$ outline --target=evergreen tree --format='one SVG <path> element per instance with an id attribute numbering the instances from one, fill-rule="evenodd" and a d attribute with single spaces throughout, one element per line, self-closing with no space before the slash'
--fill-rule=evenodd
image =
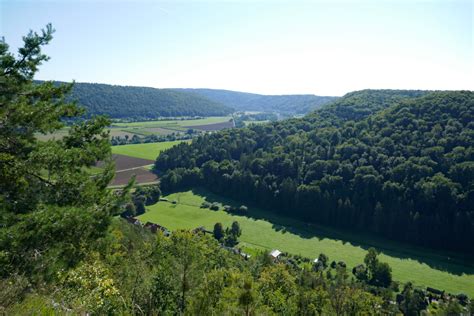
<path id="1" fill-rule="evenodd" d="M 222 223 L 217 223 L 214 225 L 213 234 L 214 238 L 219 241 L 221 241 L 224 237 L 225 235 Z"/>
<path id="2" fill-rule="evenodd" d="M 73 118 L 81 113 L 74 103 L 65 102 L 65 96 L 73 85 L 56 85 L 50 82 L 36 83 L 32 81 L 40 65 L 49 59 L 42 52 L 42 47 L 51 41 L 54 31 L 50 24 L 39 34 L 31 32 L 23 38 L 24 44 L 18 51 L 18 58 L 8 51 L 8 45 L 0 40 L 0 217 L 2 224 L 0 228 L 0 276 L 4 277 L 13 273 L 30 276 L 34 273 L 37 280 L 51 280 L 59 267 L 73 266 L 84 256 L 93 241 L 105 233 L 111 217 L 118 212 L 119 200 L 106 189 L 114 174 L 108 137 L 108 133 L 103 129 L 110 123 L 107 119 L 100 117 L 71 125 L 68 133 L 62 140 L 37 141 L 36 133 L 51 133 L 63 127 L 65 119 Z M 108 162 L 102 172 L 91 177 L 86 169 L 100 160 Z"/>
<path id="3" fill-rule="evenodd" d="M 230 233 L 236 237 L 240 237 L 242 232 L 239 223 L 236 221 L 234 221 L 231 226 Z"/>

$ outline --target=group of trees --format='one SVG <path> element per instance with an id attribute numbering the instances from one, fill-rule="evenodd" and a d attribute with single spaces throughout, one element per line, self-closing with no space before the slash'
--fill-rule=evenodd
<path id="1" fill-rule="evenodd" d="M 238 239 L 240 236 L 242 232 L 240 225 L 237 221 L 234 221 L 229 229 L 229 227 L 228 227 L 224 230 L 223 224 L 219 222 L 214 225 L 213 234 L 214 238 L 218 241 L 224 245 L 229 247 L 233 247 L 238 244 Z"/>
<path id="2" fill-rule="evenodd" d="M 190 129 L 185 133 L 173 133 L 166 135 L 154 135 L 156 134 L 139 136 L 135 133 L 131 138 L 127 135 L 123 136 L 124 137 L 118 136 L 111 136 L 110 141 L 112 146 L 131 144 L 149 143 L 162 142 L 191 139 L 195 135 L 200 132 L 197 130 Z"/>
<path id="3" fill-rule="evenodd" d="M 161 195 L 161 191 L 159 185 L 151 185 L 147 186 L 137 186 L 131 194 L 131 199 L 125 206 L 124 210 L 121 214 L 122 217 L 132 217 L 137 216 L 142 214 L 146 212 L 145 206 L 154 204 L 158 202 Z"/>
<path id="4" fill-rule="evenodd" d="M 147 230 L 120 219 L 114 219 L 105 235 L 92 244 L 89 253 L 80 263 L 69 269 L 60 271 L 54 283 L 47 283 L 46 288 L 24 291 L 24 284 L 19 276 L 5 284 L 4 290 L 21 294 L 7 305 L 3 303 L 3 312 L 10 314 L 20 313 L 35 314 L 72 313 L 100 315 L 107 314 L 174 315 L 179 314 L 202 315 L 218 315 L 222 314 L 241 315 L 367 315 L 394 314 L 401 311 L 408 315 L 416 315 L 422 310 L 429 308 L 424 292 L 408 283 L 397 297 L 398 304 L 394 302 L 392 289 L 375 286 L 352 278 L 344 265 L 325 266 L 324 270 L 314 270 L 272 261 L 267 253 L 260 253 L 245 261 L 241 256 L 221 247 L 215 239 L 205 234 L 186 231 L 174 231 L 170 237 L 164 237 L 161 233 L 153 234 Z M 453 298 L 439 301 L 436 307 L 439 312 L 454 310 L 467 313 L 472 307 L 469 300 L 463 301 Z"/>
<path id="5" fill-rule="evenodd" d="M 230 114 L 234 111 L 232 108 L 195 93 L 168 89 L 160 89 L 144 87 L 121 86 L 92 83 L 75 83 L 69 98 L 71 100 L 77 100 L 78 104 L 87 110 L 86 117 L 92 117 L 96 115 L 106 115 L 111 118 L 118 119 L 145 119 L 143 120 L 165 117 L 198 116 L 222 116 Z"/>
<path id="6" fill-rule="evenodd" d="M 354 267 L 352 271 L 358 280 L 366 282 L 369 284 L 381 287 L 389 287 L 392 283 L 392 279 L 391 270 L 390 266 L 386 263 L 380 262 L 377 257 L 378 253 L 375 248 L 370 248 L 364 260 L 365 265 L 362 264 Z"/>
<path id="7" fill-rule="evenodd" d="M 279 115 L 273 112 L 265 112 L 253 113 L 239 112 L 233 114 L 234 123 L 236 128 L 244 127 L 249 123 L 253 122 L 260 123 L 264 121 L 277 121 L 280 117 L 281 119 L 282 115 Z"/>
<path id="8" fill-rule="evenodd" d="M 163 175 L 162 186 L 163 190 L 202 185 L 216 193 L 258 205 L 271 211 L 309 221 L 345 228 L 367 230 L 390 238 L 421 245 L 474 253 L 474 231 L 474 93 L 469 91 L 435 92 L 384 90 L 365 90 L 352 93 L 302 119 L 294 119 L 237 129 L 227 130 L 197 138 L 190 144 L 181 144 L 162 153 L 156 160 L 155 170 Z"/>

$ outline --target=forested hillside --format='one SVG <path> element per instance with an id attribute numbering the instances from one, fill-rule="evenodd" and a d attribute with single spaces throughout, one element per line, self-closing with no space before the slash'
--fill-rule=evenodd
<path id="1" fill-rule="evenodd" d="M 338 98 L 337 97 L 308 95 L 263 95 L 225 90 L 211 89 L 175 89 L 178 91 L 189 91 L 203 96 L 226 105 L 235 109 L 238 111 L 257 111 L 278 112 L 296 114 L 305 114 L 322 106 Z"/>
<path id="2" fill-rule="evenodd" d="M 87 110 L 86 117 L 91 117 L 95 115 L 107 115 L 112 118 L 141 119 L 152 119 L 162 117 L 195 116 L 221 116 L 229 114 L 233 112 L 232 108 L 195 93 L 168 89 L 160 89 L 145 87 L 121 86 L 91 83 L 75 83 L 70 96 L 71 100 L 77 100 L 79 105 L 83 107 Z"/>
<path id="3" fill-rule="evenodd" d="M 204 185 L 214 192 L 259 205 L 273 211 L 314 222 L 351 229 L 367 230 L 394 239 L 421 245 L 474 253 L 474 244 L 465 241 L 474 239 L 474 93 L 467 91 L 426 93 L 417 91 L 366 90 L 349 94 L 336 102 L 301 119 L 296 119 L 222 132 L 201 137 L 189 145 L 183 144 L 167 151 L 158 158 L 155 165 L 157 171 L 165 173 L 161 183 L 166 190 L 183 186 Z"/>

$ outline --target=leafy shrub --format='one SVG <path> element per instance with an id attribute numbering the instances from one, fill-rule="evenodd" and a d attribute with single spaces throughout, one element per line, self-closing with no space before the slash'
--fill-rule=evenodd
<path id="1" fill-rule="evenodd" d="M 205 208 L 203 209 L 210 208 L 211 204 L 209 202 L 205 201 L 201 204 L 200 208 Z"/>
<path id="2" fill-rule="evenodd" d="M 2 311 L 2 307 L 7 307 L 23 298 L 28 287 L 30 285 L 26 277 L 18 275 L 14 275 L 0 281 L 0 314 Z"/>

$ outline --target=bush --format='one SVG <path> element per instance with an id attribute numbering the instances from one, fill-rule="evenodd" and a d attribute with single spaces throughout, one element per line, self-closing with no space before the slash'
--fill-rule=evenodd
<path id="1" fill-rule="evenodd" d="M 215 202 L 210 206 L 210 209 L 215 211 L 219 210 L 219 204 Z"/>
<path id="2" fill-rule="evenodd" d="M 0 280 L 0 312 L 2 311 L 2 307 L 7 307 L 23 299 L 23 298 L 27 291 L 29 286 L 30 286 L 29 282 L 26 277 L 19 275 L 13 275 L 5 279 Z"/>
<path id="3" fill-rule="evenodd" d="M 200 208 L 210 208 L 211 204 L 209 202 L 205 201 L 201 204 Z"/>

